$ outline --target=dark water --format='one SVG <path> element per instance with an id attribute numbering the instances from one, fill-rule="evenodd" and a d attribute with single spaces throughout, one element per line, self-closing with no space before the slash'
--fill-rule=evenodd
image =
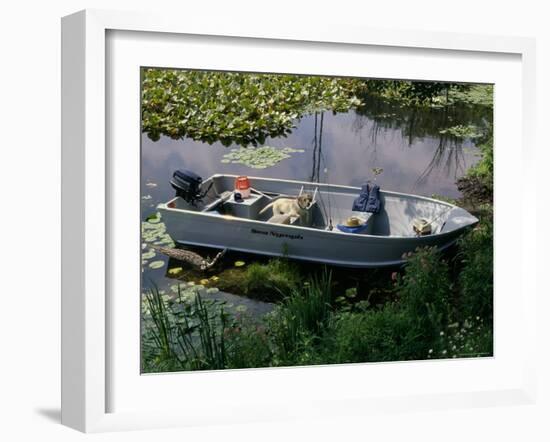
<path id="1" fill-rule="evenodd" d="M 454 125 L 477 124 L 490 117 L 474 107 L 463 107 L 416 110 L 370 98 L 363 109 L 336 114 L 331 112 L 303 117 L 295 122 L 296 127 L 288 137 L 268 138 L 264 144 L 270 146 L 304 149 L 304 153 L 293 153 L 292 157 L 265 169 L 253 169 L 243 165 L 221 163 L 222 157 L 230 150 L 219 143 L 210 145 L 189 139 L 175 140 L 165 137 L 156 142 L 151 141 L 146 134 L 142 134 L 142 199 L 142 220 L 154 211 L 157 204 L 171 198 L 174 192 L 168 183 L 173 171 L 180 168 L 191 169 L 205 179 L 216 173 L 221 173 L 327 182 L 334 184 L 360 186 L 366 179 L 373 178 L 373 168 L 383 169 L 375 180 L 384 189 L 429 196 L 434 194 L 450 197 L 459 197 L 455 182 L 473 165 L 479 160 L 479 151 L 472 140 L 458 140 L 439 133 L 441 129 Z M 165 280 L 166 267 L 154 271 L 146 267 L 143 276 L 160 284 Z"/>

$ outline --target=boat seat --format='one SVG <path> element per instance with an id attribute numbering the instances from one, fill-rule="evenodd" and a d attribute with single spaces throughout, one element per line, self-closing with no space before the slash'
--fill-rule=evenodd
<path id="1" fill-rule="evenodd" d="M 362 222 L 363 223 L 367 223 L 373 215 L 373 213 L 362 212 L 358 211 L 349 211 L 347 215 L 343 216 L 341 220 L 335 220 L 334 224 L 344 224 L 349 217 L 354 217 L 359 218 Z"/>
<path id="2" fill-rule="evenodd" d="M 225 191 L 217 198 L 212 202 L 211 203 L 206 205 L 201 211 L 202 212 L 207 212 L 216 210 L 219 205 L 225 202 L 231 197 L 232 193 L 233 192 Z"/>
<path id="3" fill-rule="evenodd" d="M 334 227 L 332 231 L 342 233 L 349 233 L 362 234 L 369 233 L 371 230 L 369 223 L 370 218 L 373 216 L 373 213 L 364 212 L 356 211 L 351 211 L 347 216 L 341 217 L 343 218 L 334 223 Z M 346 227 L 341 228 L 337 227 L 340 225 L 344 227 L 346 222 L 349 217 L 356 217 L 362 221 L 362 226 L 358 226 L 356 229 L 352 228 L 347 231 Z M 327 230 L 329 229 L 327 226 Z"/>

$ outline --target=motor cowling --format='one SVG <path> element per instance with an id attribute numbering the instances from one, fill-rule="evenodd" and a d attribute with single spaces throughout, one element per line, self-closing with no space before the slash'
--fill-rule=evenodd
<path id="1" fill-rule="evenodd" d="M 186 202 L 193 203 L 200 200 L 204 195 L 201 195 L 202 178 L 193 172 L 185 169 L 179 169 L 174 172 L 172 177 L 170 183 L 176 192 L 176 196 L 183 198 Z"/>

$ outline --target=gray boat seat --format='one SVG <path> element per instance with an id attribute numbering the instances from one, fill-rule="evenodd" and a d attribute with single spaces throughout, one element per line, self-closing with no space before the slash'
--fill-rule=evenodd
<path id="1" fill-rule="evenodd" d="M 339 219 L 333 220 L 334 225 L 335 224 L 345 224 L 345 223 L 349 217 L 355 217 L 361 220 L 363 224 L 364 223 L 367 223 L 372 216 L 374 214 L 370 213 L 357 211 L 350 211 L 344 216 L 343 216 Z"/>

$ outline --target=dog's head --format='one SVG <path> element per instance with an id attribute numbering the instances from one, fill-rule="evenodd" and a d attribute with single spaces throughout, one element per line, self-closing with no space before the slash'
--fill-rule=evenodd
<path id="1" fill-rule="evenodd" d="M 310 193 L 305 193 L 298 196 L 297 199 L 298 206 L 302 209 L 309 209 L 313 201 L 313 197 Z"/>

